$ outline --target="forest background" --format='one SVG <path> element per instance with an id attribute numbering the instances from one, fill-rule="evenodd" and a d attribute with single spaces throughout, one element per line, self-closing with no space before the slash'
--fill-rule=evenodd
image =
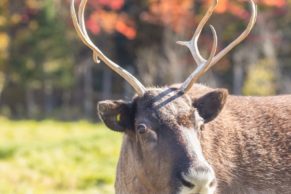
<path id="1" fill-rule="evenodd" d="M 93 64 L 91 51 L 82 44 L 73 28 L 69 11 L 69 1 L 51 0 L 1 0 L 0 5 L 0 112 L 3 116 L 15 119 L 26 118 L 40 119 L 47 118 L 70 120 L 81 118 L 96 120 L 96 102 L 103 99 L 112 99 L 123 98 L 130 100 L 132 96 L 132 90 L 126 82 L 103 64 Z M 190 38 L 206 10 L 210 0 L 138 0 L 89 0 L 88 5 L 86 23 L 92 39 L 109 57 L 135 75 L 147 86 L 162 86 L 183 81 L 196 66 L 188 50 L 174 43 L 178 40 L 186 40 Z M 269 95 L 291 93 L 291 15 L 290 8 L 291 2 L 286 0 L 257 0 L 259 11 L 257 24 L 249 37 L 216 65 L 200 82 L 212 87 L 224 87 L 229 89 L 231 94 L 246 95 Z M 245 27 L 249 19 L 250 11 L 247 1 L 220 0 L 214 16 L 209 22 L 218 30 L 219 49 L 223 48 L 240 34 Z M 210 31 L 206 26 L 199 42 L 203 55 L 208 56 L 212 39 Z"/>
<path id="2" fill-rule="evenodd" d="M 132 88 L 119 76 L 114 73 L 102 63 L 93 64 L 92 53 L 79 39 L 73 27 L 69 11 L 70 0 L 0 0 L 0 194 L 113 194 L 114 190 L 115 169 L 122 139 L 122 134 L 112 132 L 101 124 L 96 124 L 96 102 L 105 99 L 131 99 L 133 95 Z M 190 52 L 184 47 L 177 45 L 176 41 L 190 39 L 197 25 L 203 16 L 211 0 L 88 0 L 88 7 L 86 17 L 86 24 L 91 38 L 109 57 L 136 76 L 147 86 L 162 86 L 184 81 L 196 66 Z M 253 30 L 246 40 L 234 49 L 203 77 L 200 82 L 211 87 L 221 87 L 228 88 L 230 93 L 238 95 L 262 95 L 291 94 L 291 0 L 256 0 L 258 7 L 258 20 Z M 218 30 L 219 51 L 237 37 L 245 28 L 250 16 L 248 2 L 239 0 L 220 0 L 210 23 Z M 203 56 L 207 57 L 212 43 L 211 31 L 207 26 L 203 31 L 199 43 Z"/>

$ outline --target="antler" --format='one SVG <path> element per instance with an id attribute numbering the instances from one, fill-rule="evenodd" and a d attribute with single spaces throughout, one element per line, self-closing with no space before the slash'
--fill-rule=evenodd
<path id="1" fill-rule="evenodd" d="M 225 48 L 216 55 L 215 55 L 217 47 L 217 37 L 215 29 L 210 25 L 212 32 L 214 40 L 210 56 L 207 60 L 202 57 L 198 48 L 198 40 L 202 30 L 206 23 L 209 19 L 218 3 L 218 0 L 213 0 L 213 1 L 205 16 L 204 16 L 202 20 L 199 24 L 191 40 L 189 41 L 178 41 L 177 43 L 181 45 L 185 46 L 189 48 L 194 59 L 198 66 L 193 72 L 180 87 L 180 90 L 185 93 L 190 90 L 192 86 L 207 70 L 213 66 L 232 49 L 241 42 L 248 36 L 256 21 L 257 15 L 257 10 L 256 5 L 253 0 L 249 0 L 251 5 L 252 15 L 247 27 L 242 34 Z"/>
<path id="2" fill-rule="evenodd" d="M 102 51 L 96 46 L 94 44 L 89 37 L 85 26 L 84 17 L 85 8 L 87 3 L 87 0 L 81 0 L 81 1 L 78 12 L 78 18 L 77 16 L 75 8 L 75 0 L 71 0 L 71 14 L 74 26 L 80 39 L 82 40 L 84 44 L 88 46 L 93 52 L 93 58 L 94 62 L 99 63 L 100 63 L 100 59 L 102 61 L 114 71 L 126 80 L 134 89 L 138 95 L 138 96 L 142 96 L 145 92 L 145 88 L 134 76 L 124 69 L 115 63 L 102 53 Z"/>

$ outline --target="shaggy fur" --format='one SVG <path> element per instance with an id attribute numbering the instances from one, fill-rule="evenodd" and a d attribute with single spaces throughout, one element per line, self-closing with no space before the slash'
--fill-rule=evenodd
<path id="1" fill-rule="evenodd" d="M 228 95 L 224 90 L 217 90 L 196 84 L 188 94 L 182 94 L 173 92 L 179 85 L 174 86 L 169 89 L 151 89 L 142 97 L 135 97 L 132 102 L 126 103 L 119 101 L 105 101 L 98 105 L 100 116 L 109 128 L 125 133 L 116 175 L 116 194 L 178 194 L 182 185 L 177 176 L 177 172 L 184 172 L 193 164 L 206 167 L 210 164 L 215 173 L 217 189 L 215 194 L 290 194 L 291 190 L 291 96 L 257 97 L 244 97 Z M 187 148 L 187 141 L 183 139 L 186 130 L 191 130 L 192 135 L 199 137 L 202 150 L 207 163 L 198 163 L 197 155 Z M 139 134 L 137 130 L 139 123 L 144 123 L 149 129 L 147 133 Z M 115 118 L 121 113 L 121 119 L 117 122 Z M 201 123 L 201 116 L 206 124 Z M 196 144 L 198 151 L 201 146 Z"/>
<path id="2" fill-rule="evenodd" d="M 218 181 L 218 193 L 227 194 L 274 194 L 286 194 L 291 193 L 291 95 L 268 97 L 247 97 L 233 96 L 229 95 L 223 110 L 214 121 L 206 125 L 202 135 L 201 142 L 205 157 L 215 170 Z M 197 87 L 202 88 L 201 86 L 196 86 L 192 91 Z M 205 88 L 206 92 L 209 89 Z"/>

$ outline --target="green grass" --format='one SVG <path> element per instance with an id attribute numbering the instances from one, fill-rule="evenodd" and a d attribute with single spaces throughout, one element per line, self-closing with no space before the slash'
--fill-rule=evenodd
<path id="1" fill-rule="evenodd" d="M 121 142 L 121 135 L 110 131 L 102 125 L 94 124 L 85 121 L 73 122 L 43 121 L 39 122 L 35 121 L 10 121 L 6 119 L 0 118 L 0 194 L 7 194 L 100 194 L 114 194 L 113 186 L 115 174 L 115 170 Z"/>

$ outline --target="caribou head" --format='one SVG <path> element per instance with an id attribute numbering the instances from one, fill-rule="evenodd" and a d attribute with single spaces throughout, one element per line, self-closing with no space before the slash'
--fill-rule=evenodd
<path id="1" fill-rule="evenodd" d="M 212 14 L 218 2 L 214 0 L 201 22 L 198 26 L 191 40 L 186 42 L 178 41 L 177 43 L 188 47 L 194 59 L 198 66 L 184 83 L 175 86 L 162 88 L 146 88 L 132 75 L 104 55 L 93 43 L 89 37 L 85 27 L 84 17 L 84 13 L 87 0 L 82 0 L 77 14 L 74 5 L 74 0 L 71 1 L 71 13 L 75 29 L 81 39 L 93 52 L 93 60 L 98 64 L 101 60 L 114 71 L 121 76 L 132 86 L 136 93 L 136 95 L 131 102 L 107 100 L 98 103 L 98 114 L 107 127 L 115 131 L 124 133 L 122 149 L 118 165 L 116 181 L 116 192 L 123 194 L 144 194 L 148 193 L 155 194 L 212 194 L 215 192 L 216 182 L 215 172 L 204 156 L 200 143 L 200 135 L 203 131 L 203 125 L 215 119 L 222 109 L 227 99 L 228 92 L 223 89 L 216 89 L 200 96 L 193 86 L 202 75 L 232 49 L 248 36 L 256 21 L 256 6 L 252 0 L 250 0 L 252 15 L 246 29 L 238 38 L 217 54 L 216 55 L 217 41 L 217 36 L 214 27 L 210 26 L 213 37 L 213 43 L 209 58 L 205 60 L 201 55 L 198 48 L 198 41 L 201 31 Z"/>

